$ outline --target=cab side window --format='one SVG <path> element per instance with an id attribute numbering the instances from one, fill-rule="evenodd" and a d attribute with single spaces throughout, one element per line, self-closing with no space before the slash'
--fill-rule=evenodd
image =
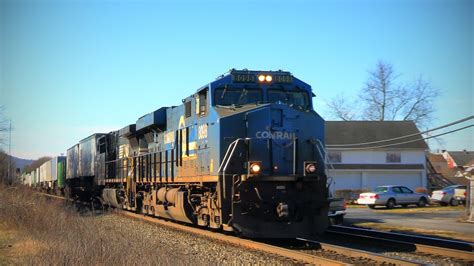
<path id="1" fill-rule="evenodd" d="M 102 137 L 98 139 L 98 143 L 97 148 L 98 152 L 101 154 L 106 152 L 106 141 L 105 137 Z"/>
<path id="2" fill-rule="evenodd" d="M 198 93 L 196 101 L 197 101 L 196 106 L 196 114 L 197 114 L 202 117 L 207 115 L 207 98 L 208 90 L 207 88 L 203 90 L 202 90 Z"/>
<path id="3" fill-rule="evenodd" d="M 191 116 L 191 101 L 187 101 L 185 104 L 185 117 L 187 118 Z"/>

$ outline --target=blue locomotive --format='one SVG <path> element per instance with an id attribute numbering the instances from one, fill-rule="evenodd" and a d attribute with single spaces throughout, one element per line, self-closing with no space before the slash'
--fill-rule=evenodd
<path id="1" fill-rule="evenodd" d="M 68 150 L 66 182 L 68 194 L 74 197 L 98 199 L 102 204 L 205 227 L 234 232 L 245 237 L 258 238 L 280 238 L 311 237 L 325 230 L 327 226 L 328 200 L 324 160 L 324 120 L 313 110 L 312 101 L 313 94 L 310 86 L 285 71 L 255 71 L 233 70 L 197 90 L 195 94 L 183 99 L 181 105 L 161 108 L 138 119 L 136 123 L 107 134 L 95 134 L 83 140 Z"/>

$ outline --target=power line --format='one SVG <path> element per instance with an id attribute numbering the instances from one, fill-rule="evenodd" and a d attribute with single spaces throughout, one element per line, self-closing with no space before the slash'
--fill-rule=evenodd
<path id="1" fill-rule="evenodd" d="M 370 147 L 352 148 L 342 148 L 340 149 L 349 150 L 368 150 L 381 148 L 393 146 L 400 145 L 408 143 L 420 141 L 429 139 L 445 135 L 449 134 L 462 130 L 469 128 L 474 126 L 474 124 L 471 124 L 471 125 L 460 128 L 446 132 L 431 136 L 423 138 L 401 142 L 383 145 Z M 340 147 L 334 147 L 336 149 Z"/>
<path id="2" fill-rule="evenodd" d="M 335 148 L 339 147 L 356 146 L 360 146 L 370 144 L 374 144 L 378 143 L 391 141 L 396 140 L 403 139 L 428 133 L 429 132 L 434 131 L 448 127 L 464 122 L 468 121 L 474 118 L 474 115 L 461 119 L 448 124 L 447 124 L 434 128 L 426 130 L 422 132 L 415 133 L 408 135 L 398 137 L 389 139 L 380 140 L 368 142 L 359 143 L 343 144 L 330 144 L 325 146 L 328 147 L 335 147 Z"/>

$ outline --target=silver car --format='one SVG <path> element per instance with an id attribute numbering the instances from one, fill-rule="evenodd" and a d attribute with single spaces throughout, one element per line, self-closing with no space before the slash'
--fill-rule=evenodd
<path id="1" fill-rule="evenodd" d="M 400 205 L 404 207 L 408 206 L 410 204 L 415 204 L 419 207 L 424 207 L 429 201 L 429 196 L 426 194 L 413 192 L 412 190 L 404 186 L 388 185 L 390 186 L 380 186 L 375 188 L 373 192 L 363 193 L 360 194 L 357 203 L 362 205 L 366 205 L 370 208 L 375 208 L 375 206 L 385 206 L 389 209 L 393 208 L 397 205 Z"/>
<path id="2" fill-rule="evenodd" d="M 453 185 L 444 188 L 441 190 L 436 190 L 432 192 L 432 201 L 436 203 L 440 203 L 441 205 L 446 206 L 449 204 L 452 206 L 456 206 L 460 203 L 461 203 L 465 202 L 466 196 L 466 192 L 467 186 L 459 185 Z"/>

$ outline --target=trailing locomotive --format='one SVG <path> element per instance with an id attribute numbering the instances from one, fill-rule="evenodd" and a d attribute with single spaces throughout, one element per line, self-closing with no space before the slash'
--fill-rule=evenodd
<path id="1" fill-rule="evenodd" d="M 66 182 L 70 196 L 86 199 L 97 198 L 104 204 L 169 219 L 227 231 L 232 231 L 245 237 L 258 238 L 281 238 L 310 237 L 325 230 L 327 226 L 328 200 L 324 160 L 324 120 L 314 111 L 311 99 L 314 95 L 309 85 L 284 71 L 265 71 L 231 70 L 229 73 L 198 89 L 196 93 L 185 98 L 180 105 L 161 108 L 138 119 L 136 123 L 107 134 L 94 134 L 68 150 Z"/>

